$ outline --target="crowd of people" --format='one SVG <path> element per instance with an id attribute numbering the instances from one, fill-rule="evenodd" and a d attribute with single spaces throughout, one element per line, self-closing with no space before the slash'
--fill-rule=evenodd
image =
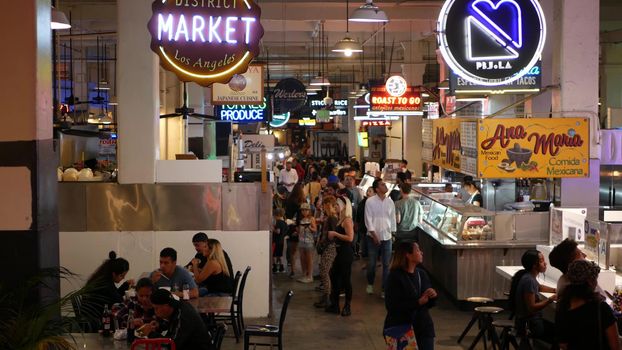
<path id="1" fill-rule="evenodd" d="M 117 307 L 114 316 L 120 326 L 125 326 L 128 331 L 127 336 L 131 337 L 130 331 L 137 330 L 146 337 L 159 337 L 163 335 L 174 340 L 177 349 L 193 349 L 205 350 L 209 349 L 210 335 L 199 313 L 187 300 L 210 295 L 217 296 L 232 295 L 234 286 L 233 271 L 231 260 L 217 239 L 209 239 L 205 233 L 199 232 L 193 236 L 192 242 L 197 253 L 185 266 L 178 265 L 176 249 L 169 247 L 160 250 L 159 268 L 137 281 L 129 279 L 117 287 L 125 278 L 131 266 L 126 259 L 118 257 L 113 250 L 108 257 L 87 280 L 81 308 L 89 311 L 93 316 L 102 315 L 102 311 Z M 104 326 L 98 317 L 90 317 L 91 330 L 99 330 Z M 125 293 L 134 288 L 135 300 L 130 299 Z"/>

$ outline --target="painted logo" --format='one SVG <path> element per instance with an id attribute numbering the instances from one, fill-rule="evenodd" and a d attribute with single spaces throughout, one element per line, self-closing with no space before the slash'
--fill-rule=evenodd
<path id="1" fill-rule="evenodd" d="M 439 40 L 441 52 L 446 62 L 457 75 L 472 83 L 487 86 L 502 86 L 517 80 L 529 73 L 539 59 L 544 46 L 546 25 L 542 10 L 537 0 L 447 0 L 442 9 L 439 18 Z"/>

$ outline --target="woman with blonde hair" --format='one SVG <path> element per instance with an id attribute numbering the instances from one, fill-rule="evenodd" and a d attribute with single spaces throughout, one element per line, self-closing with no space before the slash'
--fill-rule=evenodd
<path id="1" fill-rule="evenodd" d="M 335 241 L 337 253 L 330 273 L 331 286 L 330 299 L 330 304 L 326 309 L 327 312 L 340 314 L 343 316 L 351 316 L 351 310 L 352 291 L 351 270 L 354 257 L 354 253 L 352 243 L 354 236 L 354 227 L 352 217 L 352 206 L 349 200 L 344 197 L 339 197 L 336 202 L 339 207 L 339 220 L 335 230 L 328 231 L 327 237 Z M 345 303 L 344 308 L 340 311 L 339 300 L 339 294 L 342 289 L 345 290 Z"/>
<path id="2" fill-rule="evenodd" d="M 207 262 L 201 271 L 198 267 L 200 259 L 192 259 L 192 270 L 194 274 L 194 278 L 199 288 L 199 296 L 212 295 L 230 295 L 233 291 L 232 275 L 227 266 L 223 250 L 219 241 L 214 239 L 209 239 L 208 243 L 202 251 L 202 254 L 206 257 Z"/>

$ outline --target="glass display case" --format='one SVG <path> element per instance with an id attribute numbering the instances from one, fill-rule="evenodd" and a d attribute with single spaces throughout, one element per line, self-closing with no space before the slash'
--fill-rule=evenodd
<path id="1" fill-rule="evenodd" d="M 433 199 L 425 195 L 420 195 L 420 201 L 424 210 L 424 221 L 428 224 L 455 241 L 489 241 L 495 239 L 493 223 L 494 221 L 494 213 L 480 207 L 470 205 L 466 205 L 454 200 L 446 201 L 439 199 Z"/>

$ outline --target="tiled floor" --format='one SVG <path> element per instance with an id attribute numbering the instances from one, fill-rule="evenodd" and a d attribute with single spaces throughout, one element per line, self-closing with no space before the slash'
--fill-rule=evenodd
<path id="1" fill-rule="evenodd" d="M 294 290 L 294 296 L 290 304 L 286 320 L 284 337 L 285 349 L 307 350 L 314 349 L 328 350 L 333 349 L 373 349 L 377 350 L 386 349 L 382 335 L 382 328 L 385 315 L 384 300 L 379 297 L 379 283 L 381 271 L 377 272 L 376 295 L 367 295 L 365 291 L 366 283 L 364 265 L 363 261 L 355 261 L 353 268 L 354 295 L 352 309 L 352 316 L 346 317 L 326 313 L 313 307 L 313 303 L 320 295 L 313 288 L 320 283 L 304 284 L 288 278 L 286 274 L 274 274 L 273 295 L 274 320 L 247 320 L 247 323 L 277 323 L 285 293 L 289 290 Z M 437 306 L 431 310 L 437 336 L 435 349 L 440 350 L 467 349 L 476 334 L 473 329 L 460 346 L 455 342 L 470 319 L 471 311 L 461 311 L 441 292 Z M 231 336 L 233 331 L 229 331 L 221 349 L 243 349 L 242 339 L 238 345 Z M 247 300 L 253 296 L 246 296 Z M 483 349 L 483 345 L 476 348 Z"/>

